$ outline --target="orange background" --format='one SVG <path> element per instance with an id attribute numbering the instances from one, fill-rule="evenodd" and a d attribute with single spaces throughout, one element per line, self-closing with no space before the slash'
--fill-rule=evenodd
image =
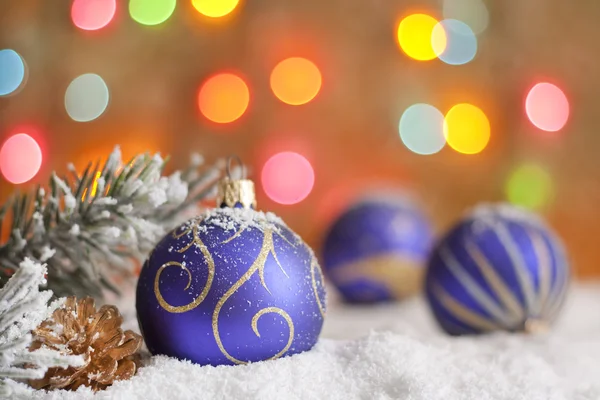
<path id="1" fill-rule="evenodd" d="M 23 126 L 35 129 L 44 154 L 42 169 L 31 183 L 46 182 L 52 169 L 63 173 L 69 160 L 79 167 L 107 154 L 119 143 L 126 158 L 141 151 L 156 151 L 173 156 L 169 169 L 183 167 L 191 150 L 202 153 L 209 161 L 231 154 L 239 154 L 257 178 L 266 159 L 278 151 L 295 151 L 304 155 L 315 168 L 315 188 L 303 202 L 289 206 L 277 205 L 259 189 L 259 207 L 275 212 L 316 248 L 332 216 L 355 194 L 376 183 L 386 186 L 406 185 L 416 192 L 437 230 L 442 232 L 468 207 L 483 201 L 504 201 L 504 184 L 512 168 L 523 162 L 540 163 L 552 176 L 557 196 L 543 212 L 565 241 L 579 277 L 600 276 L 600 257 L 596 243 L 600 233 L 600 174 L 598 120 L 600 84 L 597 45 L 600 2 L 580 2 L 576 5 L 560 0 L 486 2 L 490 15 L 489 28 L 478 37 L 479 51 L 473 62 L 456 68 L 436 60 L 421 63 L 408 58 L 398 49 L 395 30 L 400 19 L 414 12 L 425 12 L 441 19 L 441 8 L 438 1 L 287 0 L 242 2 L 231 15 L 214 21 L 199 15 L 188 1 L 179 1 L 172 17 L 155 28 L 140 25 L 129 17 L 125 1 L 118 1 L 116 18 L 99 32 L 83 32 L 70 21 L 70 1 L 0 1 L 0 48 L 16 49 L 28 63 L 28 82 L 18 94 L 0 99 L 0 142 Z M 491 140 L 481 154 L 466 156 L 447 147 L 437 154 L 426 157 L 411 153 L 398 138 L 398 121 L 404 109 L 418 101 L 433 104 L 443 112 L 461 101 L 475 104 L 485 112 L 491 124 Z M 250 90 L 250 106 L 239 120 L 222 125 L 211 122 L 198 113 L 197 100 L 199 84 L 215 73 L 234 71 L 244 78 Z M 322 75 L 322 88 L 314 100 L 302 106 L 285 105 L 272 94 L 269 83 L 271 69 L 286 57 L 305 57 L 318 65 Z M 531 125 L 523 112 L 526 90 L 542 79 L 561 85 L 571 103 L 571 119 L 559 134 L 545 134 Z M 101 75 L 110 89 L 110 106 L 100 118 L 87 123 L 73 122 L 64 110 L 64 93 L 71 80 L 88 71 Z M 17 188 L 0 178 L 0 200 L 4 200 Z"/>

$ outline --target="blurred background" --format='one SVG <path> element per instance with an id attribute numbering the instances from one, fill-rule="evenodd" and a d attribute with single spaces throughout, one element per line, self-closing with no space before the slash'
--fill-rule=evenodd
<path id="1" fill-rule="evenodd" d="M 600 2 L 578 2 L 576 7 L 561 0 L 538 0 L 497 2 L 478 0 L 302 0 L 44 0 L 0 1 L 0 202 L 15 192 L 47 181 L 51 171 L 65 172 L 69 162 L 82 169 L 90 160 L 105 159 L 115 145 L 120 145 L 125 159 L 146 150 L 172 156 L 168 169 L 184 168 L 192 151 L 201 153 L 209 162 L 236 153 L 247 163 L 257 184 L 259 208 L 277 213 L 317 251 L 331 219 L 358 196 L 373 189 L 403 188 L 414 193 L 438 232 L 448 228 L 467 208 L 480 202 L 507 201 L 540 211 L 565 240 L 578 278 L 600 276 L 600 256 L 596 242 L 600 234 L 600 184 L 598 119 L 600 77 L 597 73 L 597 20 L 600 15 Z"/>

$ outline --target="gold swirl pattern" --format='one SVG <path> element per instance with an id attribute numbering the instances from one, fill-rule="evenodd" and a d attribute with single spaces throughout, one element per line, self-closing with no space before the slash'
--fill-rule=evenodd
<path id="1" fill-rule="evenodd" d="M 287 278 L 290 278 L 279 261 L 275 250 L 273 238 L 275 234 L 293 247 L 297 246 L 289 240 L 270 222 L 264 221 L 262 229 L 264 229 L 262 245 L 257 257 L 249 268 L 225 293 L 218 301 L 212 314 L 212 329 L 217 346 L 223 355 L 230 361 L 236 364 L 247 364 L 248 362 L 237 358 L 230 354 L 225 348 L 222 341 L 218 325 L 221 311 L 226 302 L 257 272 L 262 286 L 269 294 L 271 293 L 265 281 L 265 267 L 268 256 L 272 255 L 276 263 Z M 170 313 L 182 313 L 194 309 L 204 301 L 212 286 L 215 275 L 215 262 L 210 252 L 199 236 L 199 225 L 204 218 L 197 218 L 186 228 L 179 232 L 173 232 L 173 238 L 179 239 L 192 233 L 192 240 L 176 252 L 183 253 L 195 245 L 201 251 L 208 266 L 208 276 L 206 284 L 200 295 L 188 304 L 181 306 L 174 306 L 166 302 L 160 290 L 160 276 L 166 267 L 175 266 L 181 268 L 188 273 L 188 282 L 183 291 L 190 288 L 192 280 L 192 275 L 189 269 L 182 263 L 171 261 L 162 265 L 157 272 L 154 282 L 154 292 L 161 307 Z M 295 330 L 293 320 L 287 312 L 277 307 L 266 307 L 258 311 L 251 320 L 251 327 L 257 338 L 261 337 L 258 327 L 258 321 L 265 314 L 273 313 L 282 317 L 288 325 L 289 332 L 287 342 L 283 349 L 268 359 L 277 359 L 289 350 L 293 342 Z M 323 274 L 315 258 L 311 255 L 310 271 L 312 283 L 312 287 L 321 316 L 325 316 L 325 308 L 318 292 L 316 271 L 318 271 L 320 281 L 323 281 Z M 243 224 L 232 236 L 221 242 L 221 244 L 226 244 L 238 238 L 248 228 L 248 224 Z"/>
<path id="2" fill-rule="evenodd" d="M 181 313 L 189 311 L 195 308 L 203 302 L 212 286 L 215 274 L 215 263 L 208 249 L 199 237 L 198 233 L 197 222 L 193 222 L 193 227 L 187 229 L 178 236 L 174 231 L 173 237 L 177 239 L 193 231 L 193 240 L 183 248 L 177 251 L 180 253 L 184 252 L 194 244 L 200 249 L 207 263 L 208 275 L 206 284 L 200 295 L 191 302 L 185 305 L 179 306 L 172 306 L 165 300 L 160 291 L 160 276 L 164 269 L 170 266 L 178 266 L 187 272 L 188 276 L 188 282 L 186 286 L 183 290 L 189 289 L 192 279 L 192 275 L 189 269 L 180 262 L 170 261 L 164 264 L 158 269 L 154 282 L 154 293 L 161 307 L 167 311 L 173 313 Z"/>
<path id="3" fill-rule="evenodd" d="M 275 256 L 275 252 L 273 238 L 273 229 L 270 227 L 265 227 L 262 246 L 256 259 L 250 267 L 239 280 L 234 283 L 218 301 L 212 316 L 212 323 L 213 333 L 218 347 L 224 356 L 230 361 L 236 364 L 247 364 L 247 361 L 240 360 L 234 357 L 225 349 L 221 339 L 218 324 L 220 313 L 224 305 L 231 296 L 258 271 L 262 286 L 270 293 L 268 288 L 264 279 L 264 271 L 266 262 L 269 254 L 273 254 Z M 273 307 L 269 307 L 259 311 L 252 319 L 252 328 L 259 338 L 260 337 L 256 325 L 259 317 L 267 313 L 276 313 L 284 318 L 288 324 L 289 328 L 288 342 L 284 349 L 276 354 L 271 359 L 277 358 L 284 354 L 289 348 L 293 340 L 294 330 L 294 325 L 292 320 L 286 312 L 278 308 Z M 280 267 L 283 269 L 275 257 Z"/>
<path id="4" fill-rule="evenodd" d="M 319 273 L 321 283 L 323 280 L 323 275 L 320 267 L 315 257 L 311 255 L 311 268 L 310 270 L 311 274 L 312 286 L 320 313 L 322 317 L 325 317 L 325 309 L 322 303 L 318 293 L 317 284 L 315 274 L 316 269 Z"/>
<path id="5" fill-rule="evenodd" d="M 293 322 L 289 314 L 280 308 L 274 307 L 268 307 L 258 311 L 252 319 L 251 324 L 253 330 L 256 336 L 260 338 L 260 333 L 259 333 L 257 324 L 260 317 L 265 314 L 270 313 L 275 313 L 283 317 L 288 324 L 289 332 L 288 341 L 285 347 L 279 352 L 275 355 L 268 359 L 273 360 L 278 358 L 285 354 L 291 346 L 293 340 L 294 334 L 294 327 Z"/>

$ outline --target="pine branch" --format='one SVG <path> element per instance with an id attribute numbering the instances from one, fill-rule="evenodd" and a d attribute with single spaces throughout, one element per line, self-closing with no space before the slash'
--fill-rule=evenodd
<path id="1" fill-rule="evenodd" d="M 79 365 L 84 361 L 79 357 L 62 355 L 58 352 L 48 349 L 41 349 L 30 352 L 29 347 L 32 341 L 31 331 L 50 315 L 63 302 L 60 300 L 54 301 L 49 307 L 47 303 L 52 295 L 50 291 L 39 291 L 39 286 L 46 283 L 45 275 L 47 270 L 44 265 L 25 259 L 14 274 L 0 291 L 0 396 L 7 399 L 16 387 L 15 380 L 42 378 L 49 367 L 66 367 L 70 365 Z"/>
<path id="2" fill-rule="evenodd" d="M 0 226 L 7 226 L 10 233 L 8 240 L 0 246 L 0 286 L 19 268 L 19 263 L 26 257 L 48 264 L 48 286 L 58 297 L 67 295 L 102 297 L 103 289 L 117 291 L 115 280 L 129 279 L 136 266 L 143 261 L 156 243 L 167 231 L 188 216 L 185 212 L 193 212 L 197 202 L 215 194 L 215 183 L 223 171 L 222 162 L 202 169 L 203 160 L 198 156 L 193 157 L 190 167 L 167 176 L 161 176 L 165 161 L 158 155 L 139 155 L 123 165 L 120 151 L 117 146 L 104 165 L 90 163 L 80 175 L 69 166 L 70 175 L 61 177 L 52 174 L 47 193 L 42 187 L 30 194 L 17 194 L 0 208 Z"/>

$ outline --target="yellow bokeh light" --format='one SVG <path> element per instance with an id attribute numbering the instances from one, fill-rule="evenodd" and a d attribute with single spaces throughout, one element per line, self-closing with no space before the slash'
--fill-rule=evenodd
<path id="1" fill-rule="evenodd" d="M 434 18 L 425 14 L 412 14 L 401 21 L 397 30 L 397 40 L 402 50 L 411 58 L 421 61 L 426 61 L 434 59 L 445 50 L 447 42 L 445 31 L 442 29 L 433 29 L 439 22 Z"/>
<path id="2" fill-rule="evenodd" d="M 206 16 L 213 18 L 217 18 L 222 17 L 232 12 L 236 8 L 239 3 L 239 0 L 192 0 L 192 4 L 195 9 L 200 13 Z"/>
<path id="3" fill-rule="evenodd" d="M 321 87 L 322 81 L 321 74 L 317 66 L 310 61 L 303 58 L 296 57 L 286 59 L 277 64 L 271 73 L 270 84 L 273 92 L 277 98 L 287 104 L 294 105 L 299 105 L 307 103 L 313 99 L 318 93 Z"/>
<path id="4" fill-rule="evenodd" d="M 490 124 L 488 119 L 484 112 L 476 106 L 465 103 L 454 105 L 445 116 L 444 125 L 444 132 L 448 145 L 459 153 L 468 154 L 476 154 L 482 151 L 488 144 L 490 137 Z"/>

